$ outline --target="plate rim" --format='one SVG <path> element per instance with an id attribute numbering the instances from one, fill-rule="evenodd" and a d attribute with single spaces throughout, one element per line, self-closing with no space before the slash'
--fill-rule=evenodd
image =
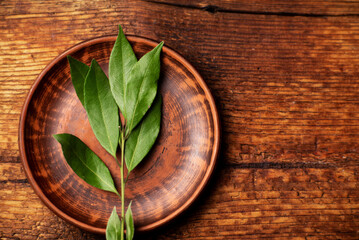
<path id="1" fill-rule="evenodd" d="M 25 124 L 29 105 L 35 91 L 40 84 L 44 77 L 54 66 L 58 62 L 69 55 L 81 49 L 95 44 L 104 42 L 115 41 L 117 37 L 116 35 L 112 35 L 108 36 L 98 37 L 83 41 L 70 47 L 55 58 L 48 64 L 46 66 L 37 77 L 31 87 L 27 95 L 21 111 L 19 126 L 18 142 L 20 153 L 20 159 L 27 178 L 32 188 L 44 204 L 53 212 L 58 216 L 68 222 L 80 228 L 93 233 L 100 234 L 105 234 L 106 230 L 105 228 L 96 227 L 80 221 L 68 215 L 62 211 L 47 198 L 37 183 L 33 175 L 27 160 L 25 145 Z M 220 144 L 220 122 L 218 113 L 214 99 L 207 85 L 201 76 L 191 64 L 178 53 L 164 44 L 162 51 L 180 62 L 184 67 L 190 71 L 203 90 L 208 101 L 211 110 L 214 129 L 213 142 L 211 159 L 205 174 L 200 183 L 190 197 L 178 208 L 162 219 L 136 229 L 136 231 L 142 232 L 152 230 L 169 222 L 186 210 L 198 197 L 207 184 L 214 169 L 219 154 Z M 126 38 L 130 41 L 141 42 L 154 47 L 158 44 L 156 41 L 146 38 L 132 35 L 126 35 Z"/>

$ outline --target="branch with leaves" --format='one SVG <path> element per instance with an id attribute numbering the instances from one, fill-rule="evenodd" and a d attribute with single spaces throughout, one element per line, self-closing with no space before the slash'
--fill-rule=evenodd
<path id="1" fill-rule="evenodd" d="M 120 192 L 118 192 L 109 170 L 99 157 L 77 137 L 66 133 L 53 135 L 55 139 L 61 144 L 64 157 L 75 173 L 89 184 L 100 189 L 115 193 L 121 200 L 121 214 L 119 218 L 115 206 L 108 221 L 106 231 L 106 239 L 125 240 L 125 224 L 126 226 L 126 240 L 134 239 L 134 224 L 131 207 L 132 201 L 128 206 L 125 214 L 125 183 L 124 175 L 125 163 L 127 168 L 127 178 L 130 173 L 143 159 L 148 153 L 154 144 L 160 130 L 162 98 L 157 92 L 158 80 L 160 73 L 160 55 L 163 44 L 162 42 L 138 61 L 120 25 L 119 33 L 111 53 L 109 64 L 109 79 L 96 61 L 92 60 L 90 67 L 68 55 L 68 61 L 70 65 L 72 82 L 78 97 L 86 111 L 92 129 L 101 146 L 111 155 L 120 167 L 121 177 L 121 183 Z M 120 160 L 115 156 L 119 146 L 121 153 Z M 124 118 L 124 123 L 120 120 L 119 110 Z"/>

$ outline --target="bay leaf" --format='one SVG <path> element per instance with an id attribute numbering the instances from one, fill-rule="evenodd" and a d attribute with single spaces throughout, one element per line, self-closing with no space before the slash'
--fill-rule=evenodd
<path id="1" fill-rule="evenodd" d="M 107 77 L 96 60 L 92 60 L 91 66 L 85 81 L 84 90 L 84 97 L 85 107 L 91 127 L 96 137 L 100 143 L 112 156 L 116 157 L 116 153 L 119 137 L 119 115 L 118 108 L 111 92 L 108 78 Z"/>
<path id="2" fill-rule="evenodd" d="M 126 136 L 128 136 L 141 120 L 146 113 L 150 107 L 156 95 L 157 91 L 157 84 L 160 73 L 160 55 L 163 44 L 163 41 L 154 48 L 154 49 L 147 53 L 135 64 L 130 72 L 128 82 L 126 82 L 125 112 L 126 118 Z"/>
<path id="3" fill-rule="evenodd" d="M 132 132 L 128 138 L 126 142 L 125 149 L 125 159 L 128 172 L 131 172 L 142 160 L 148 153 L 152 147 L 155 142 L 160 130 L 161 116 L 161 111 L 162 99 L 159 94 L 154 101 L 151 108 L 140 123 Z"/>
<path id="4" fill-rule="evenodd" d="M 107 167 L 99 157 L 78 138 L 70 134 L 57 134 L 53 137 L 61 144 L 62 148 L 63 154 L 67 162 L 76 174 L 85 181 L 89 184 L 100 189 L 118 194 L 111 175 Z"/>
<path id="5" fill-rule="evenodd" d="M 131 202 L 128 207 L 125 215 L 126 231 L 126 240 L 131 240 L 133 239 L 135 230 L 131 207 L 132 202 Z"/>
<path id="6" fill-rule="evenodd" d="M 117 213 L 116 208 L 117 207 L 114 207 L 107 224 L 106 231 L 106 239 L 109 240 L 120 240 L 121 238 L 121 234 L 123 237 L 123 233 L 121 233 L 121 222 Z"/>
<path id="7" fill-rule="evenodd" d="M 90 68 L 90 67 L 83 63 L 77 60 L 70 56 L 67 56 L 68 61 L 70 66 L 70 70 L 72 82 L 76 93 L 79 99 L 83 106 L 84 106 L 84 85 L 87 74 Z"/>
<path id="8" fill-rule="evenodd" d="M 109 63 L 109 78 L 111 90 L 114 98 L 121 111 L 126 119 L 125 105 L 126 91 L 126 84 L 129 78 L 129 73 L 133 66 L 137 61 L 137 59 L 132 49 L 132 48 L 124 34 L 120 25 L 119 27 L 119 33 L 111 53 Z"/>

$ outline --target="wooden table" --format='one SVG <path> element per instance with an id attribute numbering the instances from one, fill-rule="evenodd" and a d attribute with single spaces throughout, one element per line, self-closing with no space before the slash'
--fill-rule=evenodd
<path id="1" fill-rule="evenodd" d="M 117 26 L 121 23 L 126 34 L 143 36 L 157 41 L 164 40 L 166 45 L 181 53 L 202 75 L 213 94 L 220 114 L 222 130 L 222 149 L 215 172 L 205 191 L 192 207 L 165 227 L 143 235 L 136 235 L 138 239 L 359 239 L 359 1 L 286 1 L 256 0 L 250 1 L 186 0 L 130 1 L 57 1 L 8 0 L 0 2 L 0 239 L 102 239 L 104 237 L 85 232 L 63 221 L 44 206 L 30 186 L 21 166 L 17 141 L 20 112 L 27 93 L 39 73 L 56 56 L 73 45 L 90 38 L 117 34 Z"/>

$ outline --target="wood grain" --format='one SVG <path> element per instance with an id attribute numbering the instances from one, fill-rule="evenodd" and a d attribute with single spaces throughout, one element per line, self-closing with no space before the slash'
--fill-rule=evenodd
<path id="1" fill-rule="evenodd" d="M 229 0 L 201 0 L 197 1 L 185 0 L 147 0 L 150 2 L 158 3 L 166 5 L 198 9 L 204 10 L 212 13 L 221 12 L 264 15 L 298 16 L 316 17 L 352 15 L 357 16 L 359 12 L 359 1 L 331 1 L 324 0 L 310 1 L 296 0 L 292 1 L 278 0 L 279 1 L 265 0 L 255 0 L 251 1 L 239 0 L 235 1 Z"/>
<path id="2" fill-rule="evenodd" d="M 110 1 L 4 1 L 0 3 L 0 165 L 1 178 L 0 197 L 9 201 L 0 203 L 0 212 L 6 216 L 0 219 L 0 238 L 9 239 L 102 239 L 102 237 L 85 233 L 59 219 L 42 204 L 30 187 L 21 169 L 17 144 L 18 124 L 22 105 L 27 93 L 40 71 L 55 57 L 69 47 L 89 38 L 117 34 L 117 24 L 122 23 L 125 33 L 148 37 L 157 41 L 164 40 L 166 45 L 181 53 L 202 75 L 216 100 L 222 124 L 222 152 L 216 172 L 207 190 L 193 207 L 166 227 L 147 235 L 137 235 L 139 239 L 358 239 L 359 217 L 358 163 L 359 151 L 358 139 L 359 75 L 359 11 L 356 1 L 298 1 L 294 3 L 267 1 L 242 3 L 240 8 L 234 7 L 238 1 L 223 1 L 223 6 L 217 1 L 201 1 L 227 10 L 219 11 L 214 8 L 192 7 L 137 1 L 126 2 Z"/>

